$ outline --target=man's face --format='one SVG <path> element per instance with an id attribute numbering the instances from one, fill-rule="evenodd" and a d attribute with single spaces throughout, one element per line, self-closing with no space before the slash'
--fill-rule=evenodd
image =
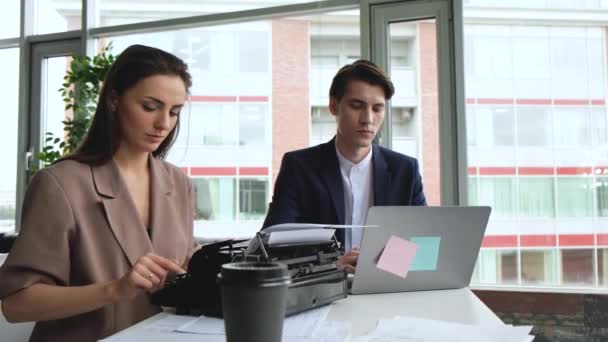
<path id="1" fill-rule="evenodd" d="M 385 95 L 382 87 L 370 84 L 363 81 L 354 80 L 348 83 L 344 96 L 340 100 L 330 97 L 330 112 L 336 117 L 337 125 L 337 134 L 340 141 L 345 147 L 353 149 L 369 147 L 383 122 L 385 113 Z"/>

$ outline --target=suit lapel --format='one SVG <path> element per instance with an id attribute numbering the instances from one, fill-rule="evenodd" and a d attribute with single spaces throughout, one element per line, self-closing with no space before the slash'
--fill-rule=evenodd
<path id="1" fill-rule="evenodd" d="M 321 146 L 322 152 L 322 158 L 320 161 L 321 173 L 323 181 L 325 182 L 330 194 L 333 206 L 336 210 L 337 220 L 337 224 L 344 224 L 345 214 L 344 193 L 342 180 L 338 160 L 335 149 L 335 138 L 330 141 L 331 142 L 326 143 Z"/>
<path id="2" fill-rule="evenodd" d="M 152 245 L 144 227 L 138 215 L 137 210 L 126 185 L 115 162 L 112 160 L 102 165 L 91 167 L 93 178 L 97 192 L 100 196 L 102 204 L 108 224 L 117 241 L 132 267 L 139 258 L 152 250 Z"/>
<path id="3" fill-rule="evenodd" d="M 387 205 L 387 200 L 388 192 L 390 191 L 391 175 L 387 167 L 387 165 L 383 155 L 380 149 L 377 145 L 373 145 L 373 153 L 372 157 L 373 171 L 373 177 L 374 205 L 377 206 L 382 206 Z"/>
<path id="4" fill-rule="evenodd" d="M 150 169 L 150 225 L 152 241 L 155 253 L 171 259 L 176 258 L 178 253 L 175 249 L 177 245 L 175 242 L 176 237 L 173 233 L 171 227 L 176 224 L 175 219 L 170 215 L 176 211 L 170 209 L 175 205 L 175 201 L 172 201 L 172 195 L 173 185 L 169 176 L 161 161 L 156 159 L 151 156 L 149 161 Z"/>

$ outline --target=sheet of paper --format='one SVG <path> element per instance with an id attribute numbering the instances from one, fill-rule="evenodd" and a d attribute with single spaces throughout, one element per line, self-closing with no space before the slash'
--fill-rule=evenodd
<path id="1" fill-rule="evenodd" d="M 115 342 L 132 341 L 139 341 L 144 340 L 148 337 L 157 339 L 161 336 L 167 334 L 167 339 L 172 338 L 170 334 L 174 333 L 177 328 L 189 322 L 197 320 L 199 318 L 193 316 L 177 315 L 164 312 L 159 314 L 159 318 L 148 322 L 142 322 L 142 328 L 137 330 L 129 329 L 102 340 L 101 341 Z"/>
<path id="2" fill-rule="evenodd" d="M 302 313 L 285 318 L 283 328 L 283 337 L 311 337 L 316 330 L 322 325 L 331 307 L 329 304 L 320 308 L 306 311 Z M 216 335 L 225 335 L 224 324 L 222 319 L 202 316 L 177 328 L 175 331 L 179 332 L 195 334 Z"/>
<path id="3" fill-rule="evenodd" d="M 285 223 L 268 227 L 261 232 L 263 234 L 271 237 L 276 232 L 289 232 L 302 231 L 301 235 L 295 233 L 292 237 L 296 238 L 301 237 L 305 240 L 302 241 L 298 240 L 290 240 L 289 243 L 296 243 L 303 242 L 301 243 L 311 242 L 309 237 L 306 236 L 312 230 L 332 230 L 332 237 L 336 229 L 366 228 L 379 228 L 375 225 L 331 225 L 323 224 L 301 223 Z M 256 252 L 259 247 L 259 240 L 257 236 L 250 240 L 246 252 L 248 254 Z M 281 240 L 281 234 L 277 235 Z M 330 239 L 320 240 L 322 241 L 326 241 Z M 283 236 L 289 236 L 288 234 Z M 312 241 L 318 241 L 317 239 Z"/>
<path id="4" fill-rule="evenodd" d="M 422 236 L 420 237 L 412 237 L 408 240 L 417 245 L 417 250 L 416 255 L 410 267 L 410 271 L 436 271 L 440 248 L 441 237 L 435 236 Z"/>
<path id="5" fill-rule="evenodd" d="M 204 316 L 200 316 L 195 320 L 188 322 L 181 326 L 175 329 L 176 332 L 189 333 L 193 334 L 216 335 L 225 335 L 224 324 L 223 319 L 216 318 Z"/>
<path id="6" fill-rule="evenodd" d="M 403 278 L 406 278 L 409 269 L 418 249 L 416 244 L 397 236 L 392 235 L 389 239 L 380 256 L 377 262 L 377 267 L 385 271 L 396 275 Z"/>
<path id="7" fill-rule="evenodd" d="M 335 232 L 335 229 L 307 229 L 305 230 L 281 231 L 277 231 L 270 233 L 270 236 L 268 240 L 268 244 L 273 245 L 289 243 L 299 243 L 316 242 L 329 241 L 333 236 Z"/>
<path id="8" fill-rule="evenodd" d="M 376 329 L 371 332 L 367 335 L 354 338 L 352 342 L 393 341 L 440 342 L 446 341 L 457 342 L 482 341 L 505 342 L 521 342 L 528 341 L 530 337 L 529 333 L 532 328 L 531 326 L 521 326 L 515 327 L 501 324 L 481 325 L 469 325 L 457 323 L 441 321 L 421 319 L 408 317 L 397 317 L 393 319 L 380 320 Z"/>
<path id="9" fill-rule="evenodd" d="M 271 226 L 264 229 L 264 232 L 270 232 L 281 231 L 294 230 L 317 229 L 322 229 L 326 228 L 331 229 L 338 229 L 361 228 L 377 228 L 377 225 L 348 225 L 326 224 L 302 223 L 284 223 Z"/>
<path id="10" fill-rule="evenodd" d="M 193 316 L 167 314 L 166 315 L 157 320 L 155 320 L 144 326 L 144 329 L 148 331 L 163 332 L 170 332 L 175 331 L 179 327 L 189 322 L 193 321 L 198 318 Z"/>

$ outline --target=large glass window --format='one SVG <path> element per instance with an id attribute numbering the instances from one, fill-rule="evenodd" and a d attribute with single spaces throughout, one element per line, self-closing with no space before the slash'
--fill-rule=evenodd
<path id="1" fill-rule="evenodd" d="M 597 195 L 596 194 L 597 210 L 598 216 L 604 217 L 608 217 L 608 177 L 597 177 L 596 180 L 595 187 Z"/>
<path id="2" fill-rule="evenodd" d="M 267 137 L 267 126 L 266 122 L 268 119 L 268 106 L 265 104 L 247 103 L 239 105 L 239 145 L 265 145 L 267 142 L 266 135 Z"/>
<path id="3" fill-rule="evenodd" d="M 558 217 L 592 217 L 594 209 L 593 202 L 593 196 L 592 179 L 589 177 L 557 177 L 557 207 Z"/>
<path id="4" fill-rule="evenodd" d="M 235 219 L 236 213 L 236 186 L 235 179 L 231 177 L 206 177 L 204 178 L 193 178 L 193 183 L 194 187 L 196 204 L 195 219 L 214 221 L 230 221 Z"/>
<path id="5" fill-rule="evenodd" d="M 591 134 L 591 124 L 589 116 L 589 111 L 587 108 L 571 107 L 563 107 L 553 109 L 555 128 L 554 132 L 555 134 L 554 140 L 556 146 L 566 146 L 570 147 L 575 146 L 587 146 L 591 144 L 592 135 Z"/>
<path id="6" fill-rule="evenodd" d="M 522 283 L 532 285 L 557 285 L 557 255 L 556 250 L 521 250 L 521 263 Z"/>
<path id="7" fill-rule="evenodd" d="M 82 1 L 69 1 L 47 0 L 28 0 L 35 4 L 35 13 L 34 30 L 35 34 L 44 34 L 78 30 L 81 28 L 81 23 Z M 19 4 L 19 1 L 5 1 L 15 3 Z"/>
<path id="8" fill-rule="evenodd" d="M 320 144 L 328 141 L 333 138 L 336 133 L 336 128 L 337 126 L 335 118 L 329 111 L 329 109 L 325 107 L 313 107 L 311 110 L 311 134 L 310 145 L 312 146 Z"/>
<path id="9" fill-rule="evenodd" d="M 193 145 L 224 146 L 233 146 L 237 144 L 238 125 L 237 116 L 237 108 L 235 103 L 209 102 L 198 102 L 193 103 L 192 110 L 190 114 L 190 124 L 188 128 L 190 132 L 189 143 Z"/>
<path id="10" fill-rule="evenodd" d="M 608 142 L 608 134 L 607 113 L 608 113 L 606 108 L 591 107 L 591 111 L 590 126 L 591 126 L 592 140 L 594 146 L 601 147 L 605 147 Z"/>
<path id="11" fill-rule="evenodd" d="M 501 283 L 504 284 L 518 284 L 518 254 L 516 250 L 500 249 L 495 250 L 489 249 L 482 249 L 479 256 L 477 268 L 479 269 L 479 282 L 489 284 Z"/>
<path id="12" fill-rule="evenodd" d="M 545 107 L 523 107 L 517 109 L 517 118 L 518 140 L 519 145 L 524 146 L 540 146 L 549 147 L 552 141 L 551 114 L 549 109 Z"/>
<path id="13" fill-rule="evenodd" d="M 21 14 L 20 1 L 5 1 L 2 5 L 2 11 L 0 11 L 0 39 L 9 38 L 19 37 L 20 33 L 20 22 Z"/>
<path id="14" fill-rule="evenodd" d="M 268 196 L 267 191 L 268 187 L 268 183 L 267 179 L 251 179 L 241 178 L 239 182 L 239 214 L 241 219 L 264 219 L 266 214 L 267 208 Z"/>
<path id="15" fill-rule="evenodd" d="M 492 207 L 492 215 L 494 218 L 505 217 L 512 217 L 516 215 L 516 195 L 514 177 L 479 177 L 479 184 L 478 203 L 482 205 L 488 205 Z"/>
<path id="16" fill-rule="evenodd" d="M 561 249 L 561 265 L 562 283 L 566 285 L 590 285 L 594 284 L 594 249 Z"/>
<path id="17" fill-rule="evenodd" d="M 275 178 L 284 152 L 307 147 L 314 143 L 328 141 L 335 133 L 335 119 L 328 112 L 328 93 L 331 80 L 341 65 L 357 58 L 360 50 L 359 35 L 359 11 L 341 11 L 338 15 L 331 13 L 290 18 L 280 18 L 242 23 L 105 38 L 103 44 L 112 41 L 115 54 L 135 43 L 153 46 L 172 52 L 188 62 L 193 81 L 190 105 L 181 117 L 180 136 L 166 159 L 180 167 L 193 178 L 197 194 L 195 232 L 202 239 L 217 239 L 229 237 L 251 237 L 262 226 Z M 207 8 L 219 11 L 237 6 L 218 1 L 208 3 Z M 196 14 L 202 6 L 189 9 L 188 15 Z M 343 28 L 338 32 L 327 29 L 340 24 Z M 333 56 L 338 59 L 330 63 L 326 56 Z M 407 65 L 408 61 L 400 58 L 399 65 Z M 261 3 L 252 2 L 251 7 L 259 7 Z M 131 11 L 132 18 L 142 18 Z M 176 9 L 180 3 L 170 5 Z"/>
<path id="18" fill-rule="evenodd" d="M 237 1 L 192 1 L 180 0 L 168 2 L 164 1 L 148 0 L 134 0 L 127 2 L 120 0 L 98 0 L 96 8 L 99 16 L 99 21 L 98 26 L 108 26 L 176 18 L 213 14 L 256 9 L 268 7 L 301 3 L 312 2 L 312 0 L 277 0 L 263 1 L 259 0 Z"/>
<path id="19" fill-rule="evenodd" d="M 464 4 L 464 54 L 467 113 L 468 168 L 481 176 L 474 195 L 469 194 L 470 203 L 490 204 L 493 210 L 486 237 L 489 241 L 501 241 L 517 250 L 520 256 L 519 279 L 523 285 L 595 286 L 595 275 L 600 274 L 603 253 L 598 250 L 597 263 L 593 255 L 598 239 L 591 238 L 603 230 L 603 217 L 608 217 L 608 171 L 604 170 L 608 164 L 607 141 L 606 28 L 589 22 L 582 26 L 556 21 L 549 25 L 537 24 L 550 17 L 549 11 L 577 8 L 583 12 L 608 6 L 604 1 L 573 1 L 551 0 L 526 1 L 466 0 Z M 483 8 L 484 11 L 506 14 L 506 8 L 536 19 L 521 23 L 521 17 L 507 15 L 499 23 L 488 17 L 483 24 L 469 19 L 469 15 Z M 483 266 L 478 280 L 483 283 Z M 497 276 L 497 283 L 504 282 Z"/>
<path id="20" fill-rule="evenodd" d="M 478 177 L 470 176 L 468 178 L 468 199 L 470 204 L 473 205 L 480 205 L 479 199 L 478 188 L 479 188 L 478 181 Z"/>
<path id="21" fill-rule="evenodd" d="M 598 236 L 608 213 L 608 136 L 606 27 L 584 19 L 587 13 L 608 9 L 606 0 L 464 0 L 464 40 L 467 116 L 468 168 L 475 171 L 469 181 L 469 203 L 492 205 L 493 213 L 488 229 L 488 238 L 498 234 L 510 242 L 495 249 L 484 248 L 474 275 L 477 282 L 490 283 L 591 286 L 605 277 L 602 247 L 595 252 L 598 238 L 584 240 L 583 245 L 559 245 L 561 233 Z M 188 62 L 193 78 L 191 107 L 182 117 L 181 135 L 168 158 L 194 179 L 197 202 L 197 236 L 205 238 L 252 235 L 260 226 L 284 152 L 328 141 L 335 133 L 335 118 L 327 111 L 329 83 L 338 68 L 361 57 L 359 10 L 297 16 L 212 26 L 202 21 L 201 27 L 101 39 L 101 45 L 113 40 L 115 54 L 134 43 L 151 45 L 173 52 Z M 429 203 L 439 203 L 440 184 L 433 179 L 440 174 L 437 133 L 441 123 L 436 107 L 439 87 L 436 65 L 436 27 L 432 21 L 391 23 L 390 69 L 397 92 L 391 104 L 393 149 L 419 158 Z M 311 0 L 160 2 L 152 0 L 93 0 L 90 28 L 199 15 L 223 13 L 307 2 Z M 81 29 L 81 1 L 35 0 L 34 33 L 39 34 Z M 16 162 L 24 156 L 8 155 L 5 162 L 15 161 L 4 168 L 0 185 L 0 229 L 13 230 Z M 6 85 L 3 94 L 6 113 L 17 113 L 18 55 L 15 49 L 0 50 Z M 19 36 L 20 1 L 7 1 L 1 14 L 0 39 Z M 3 121 L 9 128 L 0 140 L 16 154 L 17 115 Z M 552 236 L 556 244 L 520 245 L 522 232 L 538 234 L 538 242 Z M 551 14 L 574 9 L 581 15 L 576 25 Z M 513 13 L 524 14 L 529 20 L 513 17 Z M 54 130 L 52 121 L 46 128 Z"/>
<path id="22" fill-rule="evenodd" d="M 599 286 L 604 287 L 608 287 L 608 248 L 597 248 L 597 260 L 598 276 Z"/>
<path id="23" fill-rule="evenodd" d="M 4 107 L 2 116 L 3 132 L 0 136 L 0 145 L 3 146 L 3 166 L 0 170 L 0 232 L 11 232 L 15 230 L 15 208 L 16 190 L 17 170 L 18 114 L 18 93 L 19 75 L 19 49 L 14 48 L 12 49 L 0 49 L 0 72 L 3 76 L 3 80 L 0 90 Z"/>
<path id="24" fill-rule="evenodd" d="M 555 217 L 554 192 L 554 179 L 546 177 L 527 177 L 521 176 L 519 179 L 519 214 L 524 217 Z"/>

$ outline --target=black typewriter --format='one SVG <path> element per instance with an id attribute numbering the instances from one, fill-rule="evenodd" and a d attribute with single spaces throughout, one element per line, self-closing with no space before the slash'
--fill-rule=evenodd
<path id="1" fill-rule="evenodd" d="M 220 288 L 215 280 L 224 263 L 239 261 L 277 261 L 286 264 L 292 280 L 288 290 L 286 314 L 290 315 L 317 307 L 347 297 L 347 275 L 345 271 L 336 269 L 336 262 L 341 255 L 339 244 L 335 239 L 316 243 L 288 244 L 270 246 L 263 242 L 262 235 L 258 233 L 255 238 L 259 241 L 257 250 L 252 253 L 247 253 L 248 240 L 228 240 L 205 245 L 194 253 L 189 263 L 187 272 L 166 283 L 162 289 L 152 294 L 151 299 L 153 304 L 168 307 L 174 307 L 177 314 L 188 315 L 203 315 L 222 318 Z"/>

